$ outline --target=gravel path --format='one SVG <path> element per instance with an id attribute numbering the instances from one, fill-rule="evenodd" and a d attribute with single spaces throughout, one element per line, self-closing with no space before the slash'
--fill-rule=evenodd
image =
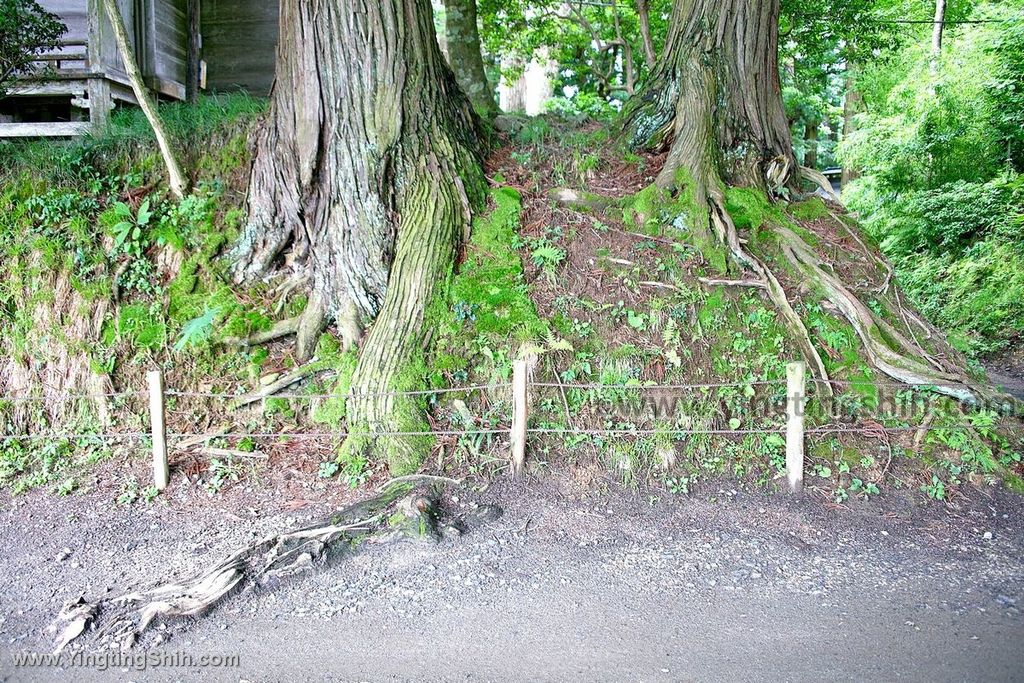
<path id="1" fill-rule="evenodd" d="M 1017 496 L 980 492 L 954 509 L 909 498 L 832 509 L 813 501 L 721 491 L 703 499 L 621 492 L 579 496 L 569 484 L 555 479 L 527 490 L 501 485 L 448 502 L 458 508 L 470 498 L 503 506 L 507 513 L 488 528 L 435 544 L 366 545 L 356 554 L 270 590 L 243 592 L 195 624 L 174 624 L 145 641 L 149 653 L 239 655 L 240 668 L 151 668 L 145 671 L 13 667 L 13 652 L 46 652 L 53 641 L 42 632 L 66 599 L 120 592 L 200 569 L 254 536 L 300 523 L 319 512 L 240 515 L 212 509 L 155 508 L 146 515 L 111 509 L 85 497 L 55 500 L 42 494 L 5 502 L 0 518 L 0 651 L 0 680 L 510 680 L 734 681 L 739 680 L 1018 680 L 1024 571 L 1021 504 Z"/>

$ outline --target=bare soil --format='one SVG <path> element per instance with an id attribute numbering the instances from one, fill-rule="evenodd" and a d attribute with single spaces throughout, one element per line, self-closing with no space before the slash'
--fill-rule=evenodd
<path id="1" fill-rule="evenodd" d="M 977 490 L 948 507 L 908 494 L 840 506 L 824 505 L 813 498 L 736 492 L 727 483 L 709 484 L 689 498 L 660 491 L 628 492 L 617 486 L 580 488 L 575 470 L 520 484 L 503 481 L 449 491 L 445 503 L 455 509 L 477 502 L 498 504 L 506 513 L 487 528 L 432 544 L 364 545 L 357 553 L 276 586 L 235 595 L 202 619 L 171 622 L 146 638 L 139 651 L 241 654 L 240 670 L 163 669 L 146 672 L 13 668 L 13 652 L 48 652 L 54 641 L 44 630 L 66 600 L 126 592 L 200 571 L 256 537 L 319 518 L 340 495 L 335 490 L 293 512 L 263 493 L 204 498 L 173 494 L 150 506 L 115 507 L 103 491 L 57 499 L 42 491 L 0 501 L 0 680 L 295 680 L 300 675 L 322 680 L 758 680 L 772 672 L 787 680 L 821 679 L 1012 680 L 1019 674 L 1013 645 L 1024 633 L 1019 612 L 1024 576 L 1023 499 L 996 489 Z"/>

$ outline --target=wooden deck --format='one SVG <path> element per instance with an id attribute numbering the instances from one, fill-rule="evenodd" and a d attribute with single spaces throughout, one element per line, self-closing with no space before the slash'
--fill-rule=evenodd
<path id="1" fill-rule="evenodd" d="M 42 0 L 40 4 L 46 9 L 59 15 L 68 27 L 66 39 L 58 50 L 38 57 L 37 64 L 45 70 L 45 76 L 35 80 L 25 79 L 12 87 L 0 125 L 0 138 L 23 137 L 67 137 L 80 135 L 107 124 L 111 110 L 119 104 L 137 104 L 114 40 L 112 28 L 104 15 L 100 0 Z M 141 69 L 148 86 L 161 97 L 180 100 L 185 98 L 186 64 L 189 46 L 186 10 L 190 5 L 187 0 L 118 0 Z M 38 115 L 26 116 L 28 109 L 27 98 L 65 103 L 51 111 L 54 120 L 37 121 Z"/>

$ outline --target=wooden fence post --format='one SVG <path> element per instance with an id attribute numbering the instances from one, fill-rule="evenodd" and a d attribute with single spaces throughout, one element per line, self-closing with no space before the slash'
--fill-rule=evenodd
<path id="1" fill-rule="evenodd" d="M 513 399 L 513 408 L 511 432 L 511 440 L 513 475 L 518 478 L 524 472 L 527 426 L 527 414 L 528 362 L 524 360 L 516 360 L 513 366 L 513 381 L 512 385 Z"/>
<path id="2" fill-rule="evenodd" d="M 786 468 L 789 491 L 795 493 L 801 491 L 803 482 L 804 458 L 804 412 L 806 404 L 806 393 L 805 378 L 806 366 L 804 362 L 793 362 L 787 364 L 787 405 L 786 450 Z"/>
<path id="3" fill-rule="evenodd" d="M 167 451 L 165 424 L 164 384 L 161 370 L 147 372 L 150 398 L 150 415 L 152 438 L 154 485 L 158 491 L 163 491 L 167 487 L 169 480 L 169 469 Z"/>

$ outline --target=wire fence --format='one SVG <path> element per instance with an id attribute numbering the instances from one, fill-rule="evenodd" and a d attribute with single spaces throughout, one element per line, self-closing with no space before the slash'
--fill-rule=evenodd
<path id="1" fill-rule="evenodd" d="M 314 400 L 319 399 L 359 399 L 389 397 L 406 397 L 449 394 L 454 393 L 468 393 L 485 390 L 506 389 L 511 387 L 511 383 L 498 383 L 483 385 L 473 385 L 461 387 L 445 387 L 425 390 L 365 392 L 354 391 L 347 393 L 298 393 L 276 392 L 263 398 L 300 399 Z M 169 390 L 164 395 L 174 397 L 213 398 L 227 400 L 235 400 L 246 398 L 247 394 L 216 392 L 204 392 Z"/>
<path id="2" fill-rule="evenodd" d="M 512 427 L 412 430 L 391 429 L 391 421 L 360 422 L 361 430 L 277 431 L 224 431 L 201 434 L 194 432 L 165 432 L 165 438 L 174 441 L 201 437 L 207 441 L 215 439 L 277 439 L 334 440 L 357 436 L 380 437 L 451 437 L 510 434 Z M 653 435 L 680 436 L 734 436 L 786 434 L 786 426 L 681 428 L 671 426 L 639 427 L 621 426 L 603 427 L 547 427 L 527 426 L 523 432 L 532 435 L 564 436 L 571 435 L 620 437 Z M 608 383 L 583 383 L 527 380 L 526 389 L 551 389 L 588 394 L 600 392 L 686 392 L 719 389 L 773 388 L 786 391 L 786 380 L 762 380 L 658 384 L 650 382 Z M 511 381 L 410 391 L 340 392 L 279 392 L 260 397 L 251 402 L 258 404 L 269 399 L 316 401 L 336 399 L 353 400 L 377 398 L 439 396 L 480 392 L 512 392 L 515 388 Z M 848 434 L 876 435 L 928 431 L 974 430 L 974 424 L 908 425 L 884 425 L 874 423 L 867 425 L 845 424 L 825 424 L 803 429 L 805 435 Z M 54 440 L 142 441 L 152 438 L 152 433 L 143 431 L 74 432 L 44 431 L 39 433 L 0 434 L 0 442 Z M 0 395 L 0 403 L 51 402 L 79 400 L 110 400 L 140 398 L 152 393 L 144 390 L 46 395 Z M 926 391 L 939 386 L 963 386 L 959 385 L 916 385 L 884 380 L 845 380 L 806 378 L 806 384 L 812 387 L 828 385 L 838 388 L 874 387 L 879 388 L 896 388 L 902 392 Z M 192 398 L 237 401 L 250 395 L 241 393 L 168 389 L 161 394 L 169 398 Z M 584 398 L 584 403 L 608 400 L 601 397 Z"/>

